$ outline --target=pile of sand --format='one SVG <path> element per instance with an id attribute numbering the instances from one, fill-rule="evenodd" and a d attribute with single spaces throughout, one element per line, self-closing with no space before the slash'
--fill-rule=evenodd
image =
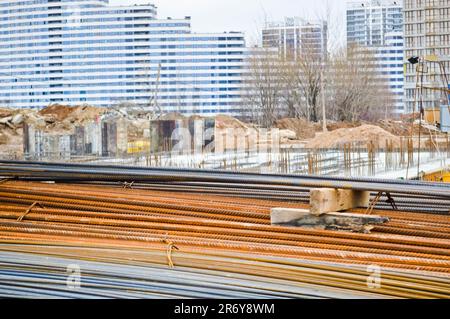
<path id="1" fill-rule="evenodd" d="M 215 117 L 216 121 L 216 128 L 221 129 L 233 128 L 234 129 L 249 129 L 254 127 L 250 124 L 245 123 L 237 119 L 230 116 L 223 115 L 219 115 Z"/>
<path id="2" fill-rule="evenodd" d="M 69 106 L 53 104 L 37 112 L 26 114 L 26 123 L 32 125 L 36 128 L 45 132 L 58 134 L 63 133 L 73 133 L 76 126 L 85 124 L 99 119 L 101 115 L 102 115 L 108 111 L 106 108 L 102 108 L 85 105 L 77 106 Z"/>
<path id="3" fill-rule="evenodd" d="M 67 106 L 54 104 L 47 107 L 38 112 L 38 115 L 42 116 L 51 121 L 53 120 L 56 122 L 63 122 L 65 121 L 74 124 L 83 124 L 87 121 L 91 121 L 95 119 L 103 114 L 107 112 L 107 109 L 85 105 L 79 106 Z"/>
<path id="4" fill-rule="evenodd" d="M 61 105 L 58 105 L 54 104 L 56 105 L 51 105 L 45 108 L 38 112 L 39 115 L 44 116 L 52 116 L 55 120 L 59 121 L 63 121 L 64 120 L 73 112 L 74 112 L 75 108 L 73 107 Z"/>
<path id="5" fill-rule="evenodd" d="M 13 109 L 9 108 L 0 108 L 0 155 L 9 158 L 19 158 L 23 153 L 23 124 L 28 113 L 34 112 L 30 110 Z"/>
<path id="6" fill-rule="evenodd" d="M 275 127 L 282 130 L 287 130 L 295 132 L 296 136 L 298 140 L 310 139 L 315 137 L 315 132 L 317 129 L 318 124 L 311 123 L 304 119 L 288 118 L 287 118 L 276 121 Z"/>
<path id="7" fill-rule="evenodd" d="M 0 127 L 0 156 L 3 156 L 7 155 L 7 158 L 15 158 L 13 157 L 20 158 L 23 154 L 23 132 L 21 128 L 14 130 L 7 127 Z"/>
<path id="8" fill-rule="evenodd" d="M 3 118 L 13 116 L 14 114 L 15 113 L 13 109 L 5 108 L 0 108 L 0 118 Z"/>
<path id="9" fill-rule="evenodd" d="M 369 142 L 373 142 L 375 146 L 382 148 L 386 146 L 386 141 L 392 142 L 394 147 L 400 147 L 400 138 L 390 133 L 375 125 L 363 125 L 355 128 L 344 128 L 329 132 L 318 134 L 317 137 L 308 142 L 306 146 L 308 148 L 335 148 L 350 143 L 355 143 L 368 144 Z"/>
<path id="10" fill-rule="evenodd" d="M 339 129 L 348 128 L 354 128 L 358 127 L 362 125 L 362 123 L 358 122 L 353 123 L 351 122 L 347 122 L 343 121 L 339 122 L 332 122 L 328 121 L 327 124 L 327 130 L 330 131 L 334 131 Z"/>

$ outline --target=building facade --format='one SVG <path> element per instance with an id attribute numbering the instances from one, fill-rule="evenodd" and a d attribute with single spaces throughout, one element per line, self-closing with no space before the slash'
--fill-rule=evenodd
<path id="1" fill-rule="evenodd" d="M 233 115 L 239 113 L 242 76 L 245 63 L 245 39 L 242 33 L 199 34 L 191 32 L 190 16 L 183 19 L 158 19 L 155 5 L 110 6 L 108 0 L 5 0 L 0 3 L 0 104 L 4 106 L 41 108 L 50 104 L 61 103 L 70 105 L 85 104 L 107 107 L 124 102 L 159 109 L 165 112 L 175 111 L 186 114 L 201 113 L 225 113 Z"/>
<path id="2" fill-rule="evenodd" d="M 429 55 L 436 55 L 443 64 L 445 68 L 445 73 L 436 63 L 426 63 L 423 76 L 423 85 L 429 87 L 444 87 L 442 74 L 450 78 L 450 0 L 404 0 L 405 29 L 405 59 L 412 57 L 417 57 L 424 58 Z M 406 65 L 405 90 L 405 100 L 406 106 L 409 111 L 418 110 L 419 106 L 415 103 L 416 71 L 417 65 L 408 64 Z M 446 96 L 438 91 L 428 90 L 423 91 L 422 105 L 424 109 L 437 108 L 448 103 L 446 100 Z"/>
<path id="3" fill-rule="evenodd" d="M 386 34 L 397 31 L 403 32 L 403 27 L 402 0 L 392 1 L 394 0 L 373 0 L 353 1 L 347 2 L 346 18 L 347 20 L 347 42 L 357 44 L 363 46 L 382 46 L 386 45 L 387 39 Z"/>
<path id="4" fill-rule="evenodd" d="M 320 58 L 327 56 L 327 43 L 328 27 L 326 21 L 319 21 L 315 22 L 311 21 L 307 21 L 298 17 L 290 17 L 281 22 L 267 22 L 262 31 L 262 46 L 265 48 L 278 48 L 280 53 L 284 56 L 297 56 L 308 53 Z"/>
<path id="5" fill-rule="evenodd" d="M 385 35 L 385 45 L 383 46 L 374 47 L 374 55 L 378 65 L 379 78 L 386 82 L 393 95 L 393 108 L 391 113 L 395 116 L 398 116 L 405 113 L 404 94 L 404 40 L 402 31 L 394 31 Z"/>
<path id="6" fill-rule="evenodd" d="M 394 115 L 400 115 L 405 112 L 404 95 L 404 50 L 402 1 L 382 0 L 367 0 L 363 1 L 351 1 L 347 3 L 347 44 L 370 48 L 372 50 L 378 66 L 377 70 L 380 76 L 380 81 L 384 81 L 389 87 L 393 95 L 393 103 L 391 113 Z"/>

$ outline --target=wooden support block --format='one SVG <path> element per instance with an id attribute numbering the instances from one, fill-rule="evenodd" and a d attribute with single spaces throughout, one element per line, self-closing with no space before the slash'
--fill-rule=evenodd
<path id="1" fill-rule="evenodd" d="M 322 188 L 320 189 L 312 189 L 310 193 L 310 203 L 311 207 L 310 210 L 312 214 L 319 215 L 331 212 L 337 212 L 360 207 L 368 207 L 370 200 L 370 192 L 364 191 L 357 191 L 344 189 Z"/>
<path id="2" fill-rule="evenodd" d="M 308 215 L 310 215 L 310 210 L 300 209 L 278 208 L 273 208 L 271 211 L 271 223 L 274 224 L 287 224 L 291 223 Z"/>

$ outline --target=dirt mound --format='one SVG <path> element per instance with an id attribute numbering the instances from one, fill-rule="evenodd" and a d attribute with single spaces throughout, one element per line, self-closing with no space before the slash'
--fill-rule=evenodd
<path id="1" fill-rule="evenodd" d="M 7 135 L 3 133 L 0 132 L 0 145 L 2 145 L 7 144 L 9 140 L 8 139 Z"/>
<path id="2" fill-rule="evenodd" d="M 287 118 L 276 121 L 275 127 L 279 129 L 292 131 L 296 133 L 296 138 L 299 140 L 310 139 L 315 137 L 315 132 L 317 128 L 315 124 L 309 122 L 305 119 Z"/>
<path id="3" fill-rule="evenodd" d="M 355 123 L 349 122 L 328 122 L 327 125 L 327 130 L 330 131 L 334 131 L 339 129 L 348 128 L 353 128 L 358 127 L 362 125 L 362 123 L 356 122 Z"/>
<path id="4" fill-rule="evenodd" d="M 70 106 L 54 104 L 47 107 L 36 113 L 31 113 L 26 115 L 26 122 L 36 128 L 45 132 L 58 134 L 63 133 L 72 133 L 77 125 L 81 125 L 98 120 L 101 115 L 105 114 L 108 110 L 105 108 L 95 107 L 86 105 L 74 106 Z"/>
<path id="5" fill-rule="evenodd" d="M 216 128 L 221 129 L 234 128 L 238 128 L 247 129 L 252 127 L 252 125 L 242 122 L 230 116 L 223 115 L 220 115 L 216 116 Z"/>
<path id="6" fill-rule="evenodd" d="M 58 121 L 62 121 L 64 120 L 71 114 L 75 111 L 74 107 L 59 105 L 51 105 L 47 107 L 38 112 L 39 115 L 44 116 L 52 116 Z"/>
<path id="7" fill-rule="evenodd" d="M 441 136 L 445 137 L 446 135 L 433 125 L 429 125 L 423 122 L 421 126 L 418 120 L 413 123 L 412 122 L 408 122 L 397 120 L 392 120 L 386 119 L 388 120 L 381 120 L 376 123 L 376 125 L 393 134 L 397 136 L 402 136 L 407 137 L 411 136 L 411 129 L 414 136 L 419 136 L 419 129 L 422 136 L 430 136 L 430 134 L 434 136 Z"/>
<path id="8" fill-rule="evenodd" d="M 23 135 L 21 129 L 14 130 L 6 128 L 0 128 L 0 157 L 9 158 L 15 158 L 13 157 L 20 158 L 23 153 Z"/>
<path id="9" fill-rule="evenodd" d="M 93 120 L 107 111 L 108 110 L 104 108 L 94 107 L 86 105 L 78 106 L 70 106 L 60 105 L 54 104 L 56 105 L 51 105 L 38 112 L 39 115 L 45 117 L 49 120 L 55 122 L 62 122 L 67 121 L 71 123 L 83 124 L 84 122 Z"/>
<path id="10" fill-rule="evenodd" d="M 392 142 L 394 147 L 398 147 L 400 144 L 400 138 L 390 133 L 375 125 L 364 125 L 354 128 L 344 128 L 333 131 L 320 134 L 315 138 L 310 141 L 307 145 L 308 148 L 334 148 L 349 143 L 358 143 L 365 144 L 372 142 L 377 146 L 381 148 L 386 146 L 386 140 Z"/>
<path id="11" fill-rule="evenodd" d="M 389 132 L 394 135 L 399 136 L 409 136 L 411 133 L 411 123 L 406 123 L 402 121 L 390 120 L 380 120 L 375 124 L 378 126 Z"/>
<path id="12" fill-rule="evenodd" d="M 23 109 L 0 108 L 0 157 L 9 158 L 19 158 L 23 153 L 23 124 L 28 113 L 32 113 L 35 111 Z"/>
<path id="13" fill-rule="evenodd" d="M 0 108 L 0 118 L 8 117 L 14 115 L 14 113 L 15 113 L 13 109 L 5 108 Z"/>

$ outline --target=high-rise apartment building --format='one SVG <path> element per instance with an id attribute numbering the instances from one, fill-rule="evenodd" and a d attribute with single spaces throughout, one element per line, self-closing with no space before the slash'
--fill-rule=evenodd
<path id="1" fill-rule="evenodd" d="M 404 5 L 405 27 L 405 58 L 416 57 L 424 58 L 428 55 L 435 55 L 442 61 L 445 68 L 447 77 L 450 78 L 450 0 L 405 0 Z M 405 97 L 406 106 L 409 111 L 418 110 L 418 105 L 414 106 L 416 81 L 416 69 L 417 65 L 407 64 L 406 70 Z M 423 71 L 423 85 L 429 87 L 444 87 L 445 85 L 442 80 L 443 73 L 437 64 L 427 63 Z M 431 108 L 436 108 L 448 103 L 445 97 L 441 92 L 432 90 L 425 89 L 423 92 L 422 105 L 424 109 Z"/>
<path id="2" fill-rule="evenodd" d="M 394 0 L 373 0 L 353 1 L 347 2 L 347 43 L 355 43 L 364 46 L 385 46 L 387 41 L 386 34 L 397 31 L 403 31 L 403 27 L 402 0 L 392 1 Z"/>
<path id="3" fill-rule="evenodd" d="M 404 52 L 402 0 L 393 1 L 391 0 L 365 0 L 361 1 L 349 1 L 347 4 L 347 45 L 356 45 L 369 48 L 373 53 L 377 63 L 377 70 L 380 75 L 380 80 L 384 81 L 389 86 L 394 98 L 394 104 L 391 112 L 395 115 L 399 115 L 405 112 L 404 97 Z M 380 107 L 386 107 L 381 104 Z"/>
<path id="4" fill-rule="evenodd" d="M 327 56 L 327 41 L 328 27 L 326 21 L 307 21 L 298 17 L 290 17 L 281 22 L 267 22 L 262 31 L 262 45 L 266 48 L 278 48 L 280 53 L 283 56 L 296 56 L 307 53 L 321 58 Z"/>
<path id="5" fill-rule="evenodd" d="M 397 116 L 405 113 L 404 96 L 404 58 L 403 56 L 404 52 L 403 48 L 404 42 L 402 31 L 395 31 L 385 34 L 385 45 L 381 46 L 373 47 L 374 52 L 374 56 L 377 61 L 379 76 L 382 81 L 388 85 L 390 90 L 393 94 L 393 108 L 391 111 L 392 115 Z"/>
<path id="6" fill-rule="evenodd" d="M 0 105 L 16 107 L 43 107 L 53 103 L 76 104 L 88 104 L 106 107 L 123 102 L 131 102 L 143 106 L 152 105 L 167 112 L 175 111 L 187 114 L 196 113 L 218 113 L 237 114 L 241 105 L 240 93 L 246 53 L 244 35 L 240 33 L 199 34 L 191 32 L 191 21 L 189 17 L 182 19 L 157 19 L 155 5 L 110 6 L 108 0 L 6 0 L 0 2 Z"/>

